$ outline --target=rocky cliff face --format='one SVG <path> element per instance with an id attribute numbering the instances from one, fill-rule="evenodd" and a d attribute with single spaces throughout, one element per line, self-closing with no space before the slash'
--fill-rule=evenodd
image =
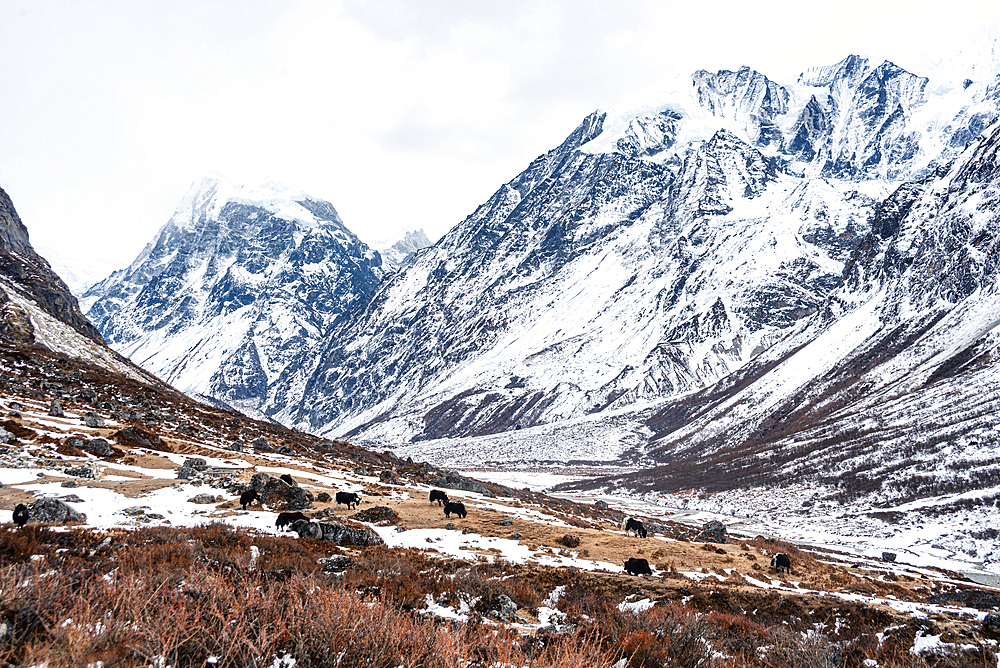
<path id="1" fill-rule="evenodd" d="M 47 261 L 35 252 L 29 241 L 27 229 L 18 215 L 8 194 L 0 188 L 0 336 L 18 343 L 44 347 L 55 353 L 88 362 L 122 377 L 169 392 L 175 391 L 155 377 L 132 363 L 106 346 L 99 332 L 82 313 L 77 302 L 63 281 L 52 270 Z"/>
<path id="2" fill-rule="evenodd" d="M 90 315 L 112 345 L 184 391 L 253 412 L 268 393 L 271 384 L 287 366 L 316 348 L 329 325 L 364 299 L 378 283 L 382 274 L 379 256 L 359 241 L 343 224 L 331 204 L 270 184 L 254 189 L 236 187 L 218 178 L 207 178 L 195 184 L 173 216 L 132 265 L 93 287 L 85 296 Z"/>
<path id="3" fill-rule="evenodd" d="M 84 336 L 103 345 L 102 335 L 83 315 L 76 299 L 65 284 L 53 271 L 46 260 L 37 254 L 29 242 L 28 232 L 17 213 L 8 194 L 0 188 L 0 274 L 9 282 L 8 286 L 20 291 L 40 308 L 57 320 L 65 323 Z M 24 342 L 35 342 L 35 329 L 25 311 L 13 303 L 8 295 L 0 288 L 0 310 L 0 334 Z"/>

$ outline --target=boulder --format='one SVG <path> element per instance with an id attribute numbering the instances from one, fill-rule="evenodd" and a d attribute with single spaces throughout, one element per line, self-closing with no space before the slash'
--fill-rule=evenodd
<path id="1" fill-rule="evenodd" d="M 328 492 L 322 492 L 317 495 L 317 501 L 322 503 L 326 503 L 331 502 L 332 498 Z"/>
<path id="2" fill-rule="evenodd" d="M 257 473 L 252 476 L 249 488 L 258 492 L 258 494 L 262 493 L 267 483 L 271 478 L 267 473 Z"/>
<path id="3" fill-rule="evenodd" d="M 76 494 L 71 494 L 65 496 L 59 497 L 59 501 L 60 500 L 66 503 L 82 503 L 85 501 Z"/>
<path id="4" fill-rule="evenodd" d="M 213 495 L 204 493 L 200 493 L 189 499 L 189 502 L 197 504 L 208 504 L 216 502 L 216 497 Z"/>
<path id="5" fill-rule="evenodd" d="M 68 475 L 80 478 L 97 479 L 99 474 L 97 470 L 93 467 L 88 465 L 82 465 L 75 467 L 68 467 L 62 471 L 67 475 Z"/>
<path id="6" fill-rule="evenodd" d="M 351 557 L 344 555 L 334 555 L 332 556 L 318 559 L 317 563 L 321 565 L 324 571 L 328 572 L 335 571 L 341 571 L 346 569 L 351 566 L 352 562 Z"/>
<path id="7" fill-rule="evenodd" d="M 703 531 L 697 536 L 697 540 L 704 540 L 719 543 L 727 543 L 727 529 L 721 522 L 715 520 L 707 522 L 703 526 Z"/>
<path id="8" fill-rule="evenodd" d="M 78 487 L 78 483 L 73 480 L 66 480 L 59 485 L 64 488 L 74 488 Z"/>
<path id="9" fill-rule="evenodd" d="M 384 542 L 379 535 L 370 529 L 363 527 L 351 527 L 338 523 L 333 522 L 329 523 L 321 523 L 322 533 L 322 540 L 334 543 L 338 545 L 367 546 L 384 545 Z"/>
<path id="10" fill-rule="evenodd" d="M 133 425 L 131 425 L 120 430 L 113 435 L 114 440 L 120 443 L 135 446 L 136 445 L 155 449 L 164 445 L 163 441 L 159 437 L 154 434 L 149 433 Z"/>
<path id="11" fill-rule="evenodd" d="M 885 551 L 883 551 L 881 556 L 883 561 L 890 562 L 894 562 L 896 559 L 896 553 Z"/>
<path id="12" fill-rule="evenodd" d="M 244 449 L 242 443 L 236 442 L 228 446 L 227 450 L 234 452 L 243 452 Z"/>
<path id="13" fill-rule="evenodd" d="M 93 428 L 101 428 L 105 426 L 103 418 L 99 415 L 91 411 L 89 411 L 84 414 L 83 419 L 87 426 Z"/>
<path id="14" fill-rule="evenodd" d="M 605 509 L 609 508 L 609 506 L 605 501 L 601 500 L 597 500 L 594 504 L 596 506 Z"/>
<path id="15" fill-rule="evenodd" d="M 262 504 L 272 510 L 287 511 L 304 510 L 312 507 L 313 496 L 309 491 L 297 486 L 291 486 L 279 478 L 269 478 L 264 485 L 260 495 Z M 253 480 L 250 485 L 253 487 Z"/>
<path id="16" fill-rule="evenodd" d="M 55 417 L 64 417 L 64 411 L 61 402 L 57 399 L 53 399 L 51 403 L 49 408 L 48 415 Z"/>
<path id="17" fill-rule="evenodd" d="M 379 477 L 380 481 L 391 484 L 400 484 L 394 472 L 390 468 L 382 471 Z"/>
<path id="18" fill-rule="evenodd" d="M 486 616 L 505 622 L 514 622 L 518 607 L 514 601 L 504 594 L 499 594 L 494 599 Z"/>
<path id="19" fill-rule="evenodd" d="M 269 445 L 265 437 L 260 437 L 250 442 L 250 445 L 257 449 L 268 449 Z"/>
<path id="20" fill-rule="evenodd" d="M 90 440 L 83 444 L 83 448 L 99 456 L 104 457 L 110 456 L 115 453 L 106 439 L 98 437 Z"/>
<path id="21" fill-rule="evenodd" d="M 991 635 L 996 635 L 1000 634 L 1000 613 L 989 612 L 983 620 L 982 627 L 984 631 Z"/>
<path id="22" fill-rule="evenodd" d="M 357 475 L 368 476 L 372 474 L 372 473 L 368 468 L 361 466 L 353 468 L 353 473 Z"/>
<path id="23" fill-rule="evenodd" d="M 177 469 L 177 475 L 178 479 L 183 480 L 188 480 L 200 478 L 201 472 L 189 467 L 182 466 Z"/>
<path id="24" fill-rule="evenodd" d="M 17 440 L 15 436 L 4 428 L 0 427 L 0 443 L 5 444 L 11 444 Z"/>
<path id="25" fill-rule="evenodd" d="M 78 522 L 86 522 L 86 515 L 75 510 L 64 502 L 54 498 L 43 498 L 33 503 L 28 506 L 28 517 L 30 522 L 46 522 L 55 523 Z"/>
<path id="26" fill-rule="evenodd" d="M 283 445 L 278 448 L 276 452 L 281 455 L 297 455 L 296 451 L 287 445 Z"/>
<path id="27" fill-rule="evenodd" d="M 395 524 L 399 521 L 399 517 L 397 513 L 387 506 L 375 506 L 361 511 L 351 516 L 351 519 L 356 521 L 382 525 Z"/>
<path id="28" fill-rule="evenodd" d="M 182 466 L 194 469 L 200 471 L 207 470 L 208 467 L 207 462 L 204 458 L 190 458 L 185 460 Z"/>
<path id="29" fill-rule="evenodd" d="M 428 479 L 427 483 L 433 487 L 446 488 L 472 492 L 481 494 L 488 497 L 494 497 L 494 494 L 479 482 L 462 476 L 455 472 L 451 471 L 445 471 L 433 478 Z"/>

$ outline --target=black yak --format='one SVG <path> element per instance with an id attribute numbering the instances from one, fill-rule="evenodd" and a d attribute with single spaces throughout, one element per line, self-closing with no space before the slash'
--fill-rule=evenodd
<path id="1" fill-rule="evenodd" d="M 638 558 L 631 558 L 626 562 L 624 562 L 624 570 L 631 575 L 652 575 L 652 571 L 648 562 L 646 559 Z"/>
<path id="2" fill-rule="evenodd" d="M 256 490 L 248 490 L 250 491 L 243 492 L 240 497 L 240 503 L 244 511 L 246 511 L 247 507 L 256 501 L 260 503 L 260 496 Z"/>
<path id="3" fill-rule="evenodd" d="M 357 507 L 361 499 L 359 495 L 355 493 L 341 492 L 336 492 L 336 503 L 339 507 L 340 504 L 346 504 L 350 510 L 353 503 L 353 507 Z"/>
<path id="4" fill-rule="evenodd" d="M 458 517 L 463 518 L 467 517 L 467 512 L 463 503 L 459 502 L 447 502 L 444 506 L 443 510 L 446 517 L 449 518 L 451 513 L 455 513 Z"/>
<path id="5" fill-rule="evenodd" d="M 633 531 L 637 537 L 647 538 L 647 531 L 641 521 L 630 517 L 624 520 L 621 527 L 627 536 L 629 531 Z"/>

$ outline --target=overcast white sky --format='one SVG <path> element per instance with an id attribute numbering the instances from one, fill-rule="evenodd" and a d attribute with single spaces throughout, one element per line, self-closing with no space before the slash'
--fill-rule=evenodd
<path id="1" fill-rule="evenodd" d="M 219 172 L 239 183 L 256 184 L 268 177 L 333 202 L 349 228 L 369 243 L 421 226 L 433 240 L 457 223 L 538 155 L 558 144 L 590 111 L 643 95 L 674 74 L 752 66 L 778 81 L 791 81 L 805 67 L 835 63 L 851 52 L 908 64 L 917 52 L 953 48 L 983 25 L 1000 20 L 1000 2 L 973 0 L 886 2 L 659 2 L 572 0 L 534 1 L 406 0 L 278 1 L 0 0 L 0 184 L 12 197 L 37 249 L 62 272 L 98 278 L 114 267 L 127 265 L 165 222 L 193 181 L 208 172 Z"/>

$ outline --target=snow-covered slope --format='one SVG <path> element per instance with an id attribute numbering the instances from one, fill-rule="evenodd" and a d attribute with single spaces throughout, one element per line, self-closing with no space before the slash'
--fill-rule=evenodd
<path id="1" fill-rule="evenodd" d="M 133 263 L 90 289 L 84 298 L 88 314 L 113 346 L 183 391 L 254 412 L 284 368 L 315 348 L 329 325 L 367 295 L 381 278 L 380 258 L 346 228 L 331 204 L 268 182 L 258 188 L 237 187 L 218 177 L 206 177 L 194 185 L 169 221 Z"/>
<path id="2" fill-rule="evenodd" d="M 800 524 L 855 535 L 889 537 L 980 560 L 991 560 L 995 547 L 997 503 L 1000 499 L 1000 467 L 996 456 L 1000 439 L 1000 124 L 995 122 L 953 165 L 920 182 L 902 186 L 877 209 L 871 234 L 861 243 L 845 270 L 845 282 L 807 327 L 774 347 L 733 377 L 699 393 L 651 407 L 640 417 L 655 433 L 644 455 L 663 464 L 638 472 L 572 485 L 644 492 L 674 505 L 772 517 L 799 516 Z M 924 528 L 947 521 L 952 530 Z"/>
<path id="3" fill-rule="evenodd" d="M 783 86 L 748 68 L 714 73 L 700 71 L 642 109 L 595 111 L 559 146 L 538 159 L 432 247 L 417 253 L 408 265 L 380 286 L 363 312 L 335 324 L 319 356 L 284 373 L 264 410 L 280 421 L 316 431 L 393 444 L 426 439 L 499 433 L 692 394 L 730 377 L 779 344 L 814 335 L 830 296 L 842 288 L 847 264 L 869 235 L 879 203 L 903 183 L 932 175 L 961 153 L 998 113 L 998 69 L 968 82 L 925 78 L 888 63 L 851 56 L 834 65 L 806 70 L 793 82 Z"/>

